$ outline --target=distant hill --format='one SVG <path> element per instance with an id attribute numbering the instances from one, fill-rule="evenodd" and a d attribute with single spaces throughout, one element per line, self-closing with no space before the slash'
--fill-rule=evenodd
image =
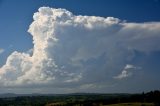
<path id="1" fill-rule="evenodd" d="M 0 94 L 0 98 L 6 98 L 15 97 L 28 96 L 41 96 L 43 94 L 34 93 L 36 94 L 21 94 L 9 93 L 2 93 L 4 94 Z"/>
<path id="2" fill-rule="evenodd" d="M 13 97 L 17 97 L 19 95 L 12 93 L 3 93 L 5 94 L 0 94 L 0 98 L 4 98 Z"/>
<path id="3" fill-rule="evenodd" d="M 132 95 L 128 93 L 76 93 L 62 94 L 42 94 L 38 93 L 28 94 L 22 94 L 8 93 L 2 93 L 4 94 L 0 94 L 0 98 L 6 98 L 15 97 L 30 96 L 84 96 L 82 95 L 88 96 L 101 95 L 110 96 L 108 97 L 113 96 L 128 95 Z"/>

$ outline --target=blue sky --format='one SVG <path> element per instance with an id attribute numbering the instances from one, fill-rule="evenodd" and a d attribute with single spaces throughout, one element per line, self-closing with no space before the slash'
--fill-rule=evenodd
<path id="1" fill-rule="evenodd" d="M 39 92 L 43 91 L 47 93 L 50 93 L 52 89 L 57 89 L 60 87 L 61 91 L 59 90 L 56 92 L 71 92 L 75 88 L 79 86 L 82 88 L 75 92 L 85 91 L 85 87 L 89 87 L 93 88 L 90 92 L 139 92 L 147 90 L 159 89 L 160 87 L 158 83 L 160 80 L 159 76 L 160 62 L 159 36 L 159 31 L 160 13 L 159 15 L 160 7 L 160 0 L 0 0 L 0 65 L 2 71 L 7 71 L 7 69 L 2 67 L 9 67 L 6 62 L 7 60 L 12 67 L 12 62 L 17 62 L 14 69 L 18 69 L 23 72 L 23 68 L 16 68 L 20 66 L 17 61 L 22 55 L 22 60 L 29 57 L 21 53 L 27 53 L 31 49 L 33 49 L 33 39 L 31 35 L 35 37 L 34 41 L 38 42 L 34 44 L 40 45 L 43 41 L 35 41 L 36 37 L 35 35 L 40 36 L 42 32 L 37 32 L 33 31 L 38 27 L 36 25 L 30 24 L 34 21 L 38 23 L 37 19 L 33 20 L 33 14 L 38 11 L 39 8 L 44 6 L 54 8 L 63 8 L 71 12 L 76 16 L 94 16 L 98 19 L 98 17 L 115 17 L 113 18 L 108 18 L 108 23 L 112 22 L 113 26 L 111 28 L 101 27 L 100 28 L 103 32 L 97 35 L 103 35 L 111 34 L 120 36 L 124 34 L 120 39 L 115 37 L 111 38 L 110 42 L 106 40 L 106 44 L 104 40 L 104 45 L 108 45 L 106 47 L 104 46 L 98 47 L 99 43 L 92 45 L 99 37 L 95 36 L 93 32 L 87 32 L 94 37 L 89 40 L 84 41 L 84 47 L 76 46 L 80 44 L 75 43 L 74 41 L 80 42 L 77 38 L 82 39 L 79 33 L 85 34 L 87 33 L 82 31 L 76 32 L 73 27 L 73 33 L 77 34 L 76 39 L 74 36 L 69 37 L 70 33 L 70 28 L 62 30 L 64 26 L 60 26 L 56 33 L 59 31 L 60 35 L 55 37 L 61 42 L 56 45 L 67 44 L 63 48 L 48 46 L 46 49 L 36 46 L 34 52 L 38 48 L 43 49 L 47 52 L 47 56 L 48 62 L 53 59 L 55 64 L 61 68 L 61 70 L 70 70 L 66 72 L 68 76 L 70 75 L 74 79 L 65 79 L 57 78 L 57 80 L 60 80 L 62 85 L 56 85 L 56 79 L 54 84 L 48 83 L 45 85 L 52 86 L 45 91 L 43 87 L 38 89 L 34 86 L 44 85 L 40 83 L 35 82 L 28 86 L 35 89 L 30 92 L 30 89 L 25 89 L 26 93 Z M 0 88 L 2 92 L 9 92 L 24 93 L 24 86 L 19 85 L 13 88 L 9 85 L 8 89 Z M 128 89 L 124 86 L 131 86 L 131 83 L 136 84 L 134 83 L 140 79 L 140 83 L 136 85 L 135 89 L 128 88 Z M 81 79 L 77 84 L 73 83 L 62 83 L 64 80 L 69 82 L 76 79 L 74 77 Z M 72 42 L 73 48 L 79 48 L 76 53 L 73 53 L 74 49 L 66 42 L 68 39 Z M 43 11 L 53 11 L 47 8 L 39 10 L 39 11 L 43 16 Z M 119 46 L 114 48 L 114 44 L 112 42 L 120 42 Z M 9 73 L 2 76 L 9 79 L 10 74 L 15 74 L 13 73 Z M 98 80 L 103 84 L 101 85 L 95 85 L 98 83 L 94 80 Z M 133 35 L 140 39 L 136 39 L 132 36 L 128 38 L 127 35 Z M 58 70 L 55 65 L 51 70 L 53 71 Z M 63 77 L 56 73 L 52 73 L 58 76 L 51 76 L 54 77 Z M 91 51 L 96 53 L 94 55 L 85 49 L 91 50 Z M 91 70 L 95 70 L 95 73 L 89 74 Z M 98 71 L 96 70 L 102 70 L 99 75 L 97 75 Z M 18 76 L 17 71 L 15 75 L 10 77 Z M 27 74 L 23 79 L 27 80 Z M 66 32 L 63 37 L 62 31 Z M 70 54 L 76 55 L 71 58 Z M 50 68 L 45 67 L 43 71 Z M 88 75 L 93 77 L 87 79 Z M 93 20 L 89 17 L 88 17 L 87 20 Z M 84 26 L 84 21 L 80 23 Z M 50 44 L 48 39 L 46 44 Z M 118 61 L 113 61 L 114 57 Z M 76 62 L 73 64 L 67 62 L 69 62 Z M 94 47 L 97 51 L 92 50 Z M 103 87 L 102 85 L 108 85 L 108 86 Z M 112 71 L 104 71 L 106 70 L 114 70 Z M 148 36 L 146 37 L 139 37 L 140 36 Z M 76 70 L 76 73 L 71 71 Z M 101 51 L 103 53 L 98 52 L 98 50 Z M 99 32 L 95 32 L 96 35 Z M 7 59 L 9 55 L 10 59 Z M 85 72 L 81 70 L 87 70 Z M 137 75 L 133 73 L 139 73 Z M 116 88 L 112 88 L 113 85 Z M 51 15 L 46 12 L 49 16 Z M 20 76 L 15 79 L 22 77 Z M 125 40 L 120 40 L 123 38 Z M 13 51 L 18 51 L 16 53 Z M 116 54 L 117 50 L 119 52 Z M 111 58 L 113 55 L 113 60 Z M 116 66 L 113 68 L 114 64 Z M 103 76 L 105 74 L 108 76 Z M 104 78 L 106 78 L 103 83 Z M 121 89 L 116 89 L 118 87 Z M 29 27 L 30 31 L 28 32 Z M 19 75 L 23 75 L 23 73 Z M 100 77 L 102 76 L 102 80 Z M 115 31 L 120 30 L 117 32 Z M 146 76 L 143 78 L 141 77 Z"/>

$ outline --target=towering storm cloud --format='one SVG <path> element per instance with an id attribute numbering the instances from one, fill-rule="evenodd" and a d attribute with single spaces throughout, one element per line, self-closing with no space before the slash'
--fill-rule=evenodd
<path id="1" fill-rule="evenodd" d="M 1 87 L 22 87 L 29 86 L 33 88 L 37 86 L 41 88 L 45 86 L 52 88 L 80 89 L 99 89 L 106 88 L 121 82 L 125 78 L 131 78 L 136 79 L 136 76 L 140 78 L 140 74 L 146 73 L 142 66 L 136 62 L 137 54 L 149 54 L 160 51 L 160 45 L 159 47 L 160 37 L 160 22 L 140 23 L 129 23 L 120 19 L 112 17 L 106 17 L 108 18 L 93 16 L 83 16 L 79 15 L 77 16 L 68 11 L 64 9 L 57 9 L 46 7 L 42 7 L 34 14 L 33 18 L 34 20 L 30 26 L 28 31 L 32 36 L 34 45 L 32 54 L 26 53 L 21 53 L 16 51 L 11 54 L 7 59 L 6 63 L 0 68 L 0 81 Z M 142 67 L 139 69 L 135 68 L 137 67 Z M 134 71 L 130 71 L 130 69 L 134 69 Z"/>

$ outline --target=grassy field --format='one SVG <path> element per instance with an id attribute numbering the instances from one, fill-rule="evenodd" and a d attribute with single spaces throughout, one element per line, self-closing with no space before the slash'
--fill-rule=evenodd
<path id="1" fill-rule="evenodd" d="M 120 104 L 116 104 L 106 105 L 102 105 L 105 106 L 154 106 L 154 104 L 152 103 L 118 103 Z"/>
<path id="2" fill-rule="evenodd" d="M 152 103 L 141 103 L 135 102 L 137 103 L 122 103 L 114 104 L 106 105 L 98 104 L 100 105 L 94 104 L 92 105 L 95 106 L 156 106 Z M 66 106 L 66 104 L 64 103 L 52 103 L 50 104 L 45 105 L 47 106 Z M 72 106 L 82 106 L 84 105 L 77 104 L 75 105 Z"/>

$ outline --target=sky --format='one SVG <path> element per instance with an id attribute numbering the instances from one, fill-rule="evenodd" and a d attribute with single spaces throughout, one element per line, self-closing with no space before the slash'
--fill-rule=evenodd
<path id="1" fill-rule="evenodd" d="M 159 79 L 160 71 L 160 24 L 160 0 L 88 0 L 0 0 L 0 93 L 68 93 L 81 92 L 114 93 L 133 93 L 160 89 Z"/>

